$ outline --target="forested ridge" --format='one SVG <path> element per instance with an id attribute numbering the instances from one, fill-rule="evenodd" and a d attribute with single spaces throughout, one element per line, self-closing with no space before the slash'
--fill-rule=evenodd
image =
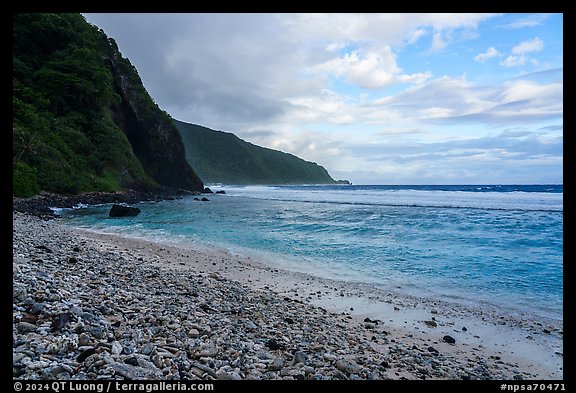
<path id="1" fill-rule="evenodd" d="M 115 42 L 100 29 L 90 24 L 79 14 L 13 14 L 13 195 L 18 196 L 29 196 L 44 190 L 58 193 L 73 194 L 91 191 L 153 190 L 163 186 L 201 191 L 203 183 L 185 160 L 184 149 L 180 136 L 169 115 L 157 106 L 144 88 L 136 70 L 128 60 L 122 57 Z"/>

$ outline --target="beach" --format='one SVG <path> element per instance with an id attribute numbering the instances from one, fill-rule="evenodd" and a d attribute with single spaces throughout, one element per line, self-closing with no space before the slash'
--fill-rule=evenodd
<path id="1" fill-rule="evenodd" d="M 13 213 L 13 377 L 19 379 L 310 379 L 434 379 L 563 380 L 563 325 L 557 321 L 487 306 L 479 308 L 427 297 L 410 296 L 395 288 L 379 288 L 366 284 L 333 280 L 285 270 L 271 261 L 262 261 L 203 245 L 178 246 L 90 231 L 20 213 Z"/>

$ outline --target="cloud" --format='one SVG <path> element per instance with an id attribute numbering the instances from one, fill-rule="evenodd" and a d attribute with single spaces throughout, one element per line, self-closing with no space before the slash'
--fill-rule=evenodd
<path id="1" fill-rule="evenodd" d="M 442 33 L 440 32 L 435 32 L 433 36 L 432 44 L 430 49 L 432 52 L 439 51 L 443 49 L 447 46 L 447 43 L 443 40 Z"/>
<path id="2" fill-rule="evenodd" d="M 491 58 L 496 57 L 501 55 L 501 53 L 493 47 L 491 47 L 486 50 L 486 52 L 478 54 L 474 59 L 476 61 L 482 63 Z"/>
<path id="3" fill-rule="evenodd" d="M 436 38 L 435 48 L 450 45 L 450 38 L 460 31 L 472 31 L 496 14 L 380 14 L 86 14 L 87 19 L 105 29 L 106 33 L 115 38 L 123 54 L 135 64 L 146 87 L 157 103 L 176 118 L 220 129 L 241 130 L 268 128 L 282 122 L 300 122 L 307 118 L 313 121 L 330 117 L 332 123 L 344 124 L 355 120 L 354 114 L 335 99 L 323 93 L 334 78 L 363 89 L 381 89 L 400 84 L 420 84 L 432 77 L 431 71 L 405 72 L 397 64 L 397 51 L 430 35 Z M 345 47 L 354 48 L 345 52 Z"/>
<path id="4" fill-rule="evenodd" d="M 526 64 L 527 60 L 528 60 L 526 56 L 522 55 L 518 56 L 514 56 L 510 55 L 512 56 L 508 56 L 500 63 L 502 66 L 509 67 L 520 66 Z"/>
<path id="5" fill-rule="evenodd" d="M 446 76 L 428 81 L 420 85 L 412 87 L 397 95 L 374 100 L 367 105 L 367 109 L 383 107 L 390 111 L 394 111 L 402 118 L 410 117 L 425 122 L 467 122 L 500 125 L 516 122 L 526 124 L 546 119 L 563 118 L 563 81 L 544 81 L 544 74 L 539 77 L 540 81 L 530 80 L 530 74 L 524 79 L 515 79 L 497 84 L 487 84 L 483 85 L 471 82 L 463 78 L 455 78 Z M 555 78 L 558 73 L 550 73 L 548 77 Z"/>
<path id="6" fill-rule="evenodd" d="M 521 43 L 513 47 L 512 54 L 517 55 L 521 55 L 527 53 L 533 52 L 537 52 L 541 51 L 544 47 L 544 42 L 539 38 L 537 37 L 533 39 L 521 42 Z"/>
<path id="7" fill-rule="evenodd" d="M 506 67 L 522 66 L 529 62 L 530 64 L 535 65 L 539 64 L 537 60 L 526 56 L 526 53 L 539 52 L 544 48 L 544 42 L 539 38 L 537 37 L 531 40 L 524 41 L 517 45 L 512 48 L 512 54 L 504 59 L 500 64 Z"/>
<path id="8" fill-rule="evenodd" d="M 475 184 L 516 182 L 523 183 L 562 182 L 562 159 L 563 140 L 562 136 L 546 139 L 542 139 L 538 134 L 526 130 L 521 134 L 503 133 L 485 137 L 427 143 L 410 141 L 387 140 L 379 143 L 359 144 L 349 145 L 344 153 L 339 157 L 342 162 L 348 157 L 362 157 L 362 162 L 354 161 L 352 167 L 365 169 L 356 175 L 360 179 L 378 179 L 381 184 L 416 184 L 420 183 L 449 184 L 457 180 L 463 183 Z M 343 169 L 338 173 L 340 177 L 353 178 L 354 172 Z M 339 168 L 338 164 L 334 162 L 335 168 Z"/>
<path id="9" fill-rule="evenodd" d="M 335 58 L 325 63 L 320 65 L 317 69 L 343 78 L 347 83 L 357 85 L 364 88 L 373 89 L 383 88 L 398 83 L 413 83 L 418 84 L 423 82 L 431 76 L 429 72 L 409 74 L 402 74 L 400 69 L 397 64 L 396 57 L 389 46 L 385 46 L 376 50 L 362 51 L 358 50 L 348 53 L 341 57 Z"/>
<path id="10" fill-rule="evenodd" d="M 536 14 L 526 17 L 518 19 L 513 22 L 503 25 L 504 28 L 509 29 L 516 29 L 529 28 L 534 27 L 541 26 L 546 19 L 551 15 L 549 14 Z"/>
<path id="11" fill-rule="evenodd" d="M 289 31 L 299 39 L 309 39 L 313 37 L 319 41 L 340 42 L 344 41 L 365 42 L 383 42 L 393 46 L 402 46 L 408 42 L 412 43 L 427 34 L 430 30 L 436 32 L 462 30 L 475 30 L 479 24 L 499 14 L 473 13 L 448 13 L 444 14 L 424 13 L 401 13 L 341 14 L 313 13 L 315 14 L 287 14 L 283 16 L 284 25 L 288 27 Z"/>

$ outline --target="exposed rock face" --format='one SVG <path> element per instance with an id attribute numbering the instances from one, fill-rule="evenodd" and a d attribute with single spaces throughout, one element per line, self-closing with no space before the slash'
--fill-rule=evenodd
<path id="1" fill-rule="evenodd" d="M 116 47 L 109 61 L 114 83 L 113 89 L 122 99 L 121 103 L 113 108 L 115 123 L 122 129 L 132 146 L 134 153 L 142 165 L 147 174 L 151 176 L 155 181 L 164 186 L 181 188 L 193 191 L 202 191 L 204 187 L 202 182 L 186 161 L 184 146 L 180 135 L 168 114 L 160 109 L 151 99 L 145 89 L 135 69 L 130 63 L 128 59 L 124 59 Z"/>
<path id="2" fill-rule="evenodd" d="M 115 204 L 114 204 L 111 209 L 109 213 L 110 218 L 111 217 L 128 217 L 137 216 L 141 211 L 140 209 L 133 207 L 126 206 Z"/>

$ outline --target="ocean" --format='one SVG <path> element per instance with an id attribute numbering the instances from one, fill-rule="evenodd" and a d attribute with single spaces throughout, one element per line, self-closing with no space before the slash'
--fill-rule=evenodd
<path id="1" fill-rule="evenodd" d="M 469 305 L 498 307 L 562 320 L 563 294 L 563 185 L 557 185 L 388 185 L 376 186 L 338 185 L 334 186 L 211 186 L 213 190 L 225 190 L 226 194 L 207 195 L 209 202 L 194 201 L 193 196 L 171 201 L 147 202 L 137 205 L 143 212 L 134 218 L 108 218 L 109 205 L 91 206 L 60 210 L 63 222 L 97 231 L 147 239 L 173 244 L 218 247 L 230 253 L 254 257 L 275 266 L 333 279 L 366 283 L 423 297 L 440 298 Z"/>

